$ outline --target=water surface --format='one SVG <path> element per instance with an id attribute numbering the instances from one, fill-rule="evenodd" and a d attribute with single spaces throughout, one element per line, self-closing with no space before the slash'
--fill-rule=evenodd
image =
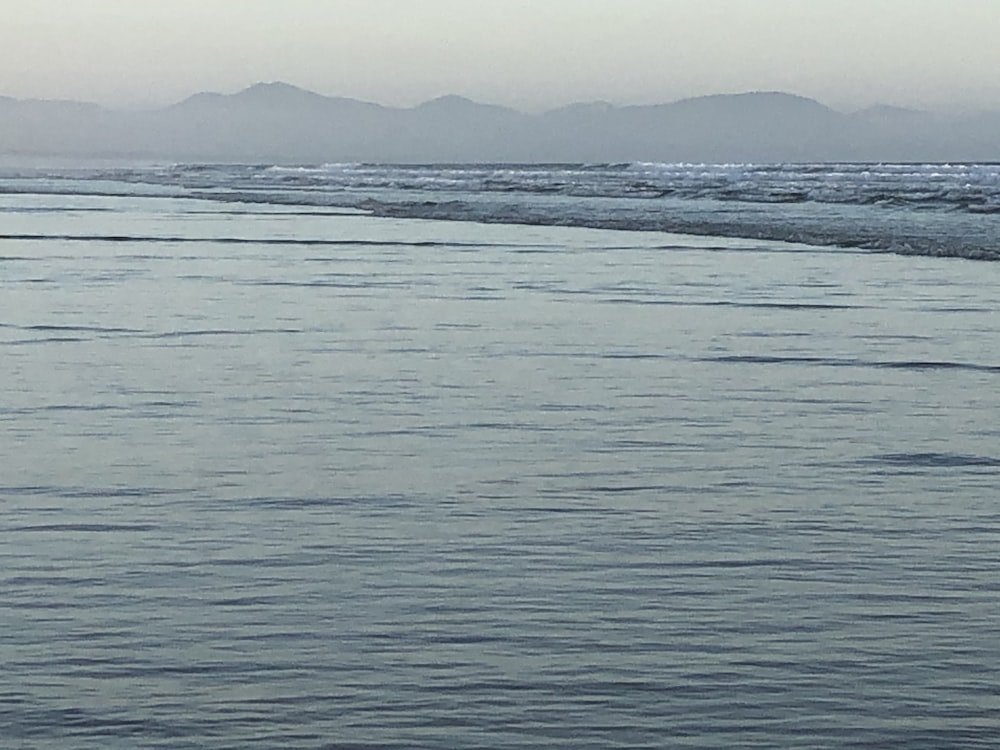
<path id="1" fill-rule="evenodd" d="M 49 194 L 0 195 L 0 351 L 5 379 L 0 414 L 0 638 L 0 728 L 12 748 L 611 747 L 994 747 L 1000 734 L 1000 559 L 996 264 L 666 233 L 379 218 L 347 211 L 150 196 Z"/>

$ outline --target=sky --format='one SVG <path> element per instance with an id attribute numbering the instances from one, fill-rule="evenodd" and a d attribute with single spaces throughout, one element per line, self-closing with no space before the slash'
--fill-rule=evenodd
<path id="1" fill-rule="evenodd" d="M 235 92 L 258 81 L 283 81 L 329 95 L 345 96 L 405 107 L 448 93 L 534 112 L 572 102 L 604 100 L 616 104 L 660 103 L 703 94 L 777 89 L 808 96 L 840 109 L 855 109 L 879 103 L 931 109 L 1000 109 L 1000 0 L 3 0 L 0 28 L 0 96 L 75 99 L 128 108 L 168 104 L 200 91 Z"/>

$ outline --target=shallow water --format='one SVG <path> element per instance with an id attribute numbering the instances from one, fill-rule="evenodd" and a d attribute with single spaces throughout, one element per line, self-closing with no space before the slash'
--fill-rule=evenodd
<path id="1" fill-rule="evenodd" d="M 0 412 L 0 662 L 0 728 L 11 748 L 601 747 L 995 747 L 1000 733 L 1000 510 L 997 264 L 828 250 L 799 245 L 647 233 L 419 221 L 161 198 L 5 194 L 0 246 L 0 344 L 5 384 Z"/>

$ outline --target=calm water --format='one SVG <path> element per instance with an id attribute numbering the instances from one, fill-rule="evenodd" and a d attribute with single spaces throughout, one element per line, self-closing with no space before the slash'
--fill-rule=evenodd
<path id="1" fill-rule="evenodd" d="M 15 748 L 467 748 L 750 747 L 993 748 L 1000 744 L 1000 335 L 998 264 L 659 233 L 376 218 L 341 209 L 118 195 L 34 194 L 0 194 L 0 353 L 4 383 L 0 420 L 0 746 Z"/>

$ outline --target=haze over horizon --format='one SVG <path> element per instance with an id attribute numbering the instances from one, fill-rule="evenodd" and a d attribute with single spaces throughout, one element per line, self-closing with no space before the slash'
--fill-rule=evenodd
<path id="1" fill-rule="evenodd" d="M 260 80 L 229 90 L 217 90 L 209 89 L 193 90 L 169 101 L 143 104 L 119 104 L 80 98 L 62 97 L 10 96 L 0 92 L 0 98 L 26 103 L 78 105 L 94 105 L 110 112 L 126 114 L 151 114 L 187 105 L 203 97 L 216 97 L 222 100 L 237 100 L 259 92 L 272 99 L 279 90 L 315 96 L 332 101 L 354 102 L 378 107 L 387 111 L 406 111 L 415 110 L 437 102 L 463 101 L 477 106 L 528 115 L 542 115 L 592 106 L 626 109 L 657 107 L 711 99 L 737 99 L 751 95 L 775 96 L 812 102 L 832 111 L 844 114 L 861 113 L 884 108 L 923 113 L 936 116 L 942 112 L 927 108 L 890 104 L 883 101 L 874 101 L 865 106 L 837 108 L 820 98 L 794 91 L 774 89 L 755 89 L 705 92 L 654 102 L 611 102 L 605 99 L 584 99 L 562 102 L 548 106 L 531 108 L 463 94 L 445 93 L 410 103 L 392 103 L 359 96 L 347 96 L 332 92 L 322 92 L 285 80 Z M 1000 106 L 995 108 L 967 109 L 970 114 L 1000 111 Z"/>
<path id="2" fill-rule="evenodd" d="M 449 94 L 526 111 L 541 111 L 574 102 L 603 100 L 617 105 L 663 103 L 694 96 L 747 91 L 784 91 L 812 98 L 845 112 L 879 104 L 934 110 L 1000 109 L 1000 46 L 1000 14 L 995 0 L 834 0 L 805 3 L 794 0 L 701 0 L 590 0 L 485 0 L 473 4 L 459 0 L 297 0 L 280 4 L 264 0 L 155 0 L 139 4 L 125 0 L 8 0 L 0 33 L 0 96 L 87 101 L 121 109 L 169 105 L 201 91 L 233 93 L 260 81 L 282 81 L 318 93 L 404 107 Z"/>

